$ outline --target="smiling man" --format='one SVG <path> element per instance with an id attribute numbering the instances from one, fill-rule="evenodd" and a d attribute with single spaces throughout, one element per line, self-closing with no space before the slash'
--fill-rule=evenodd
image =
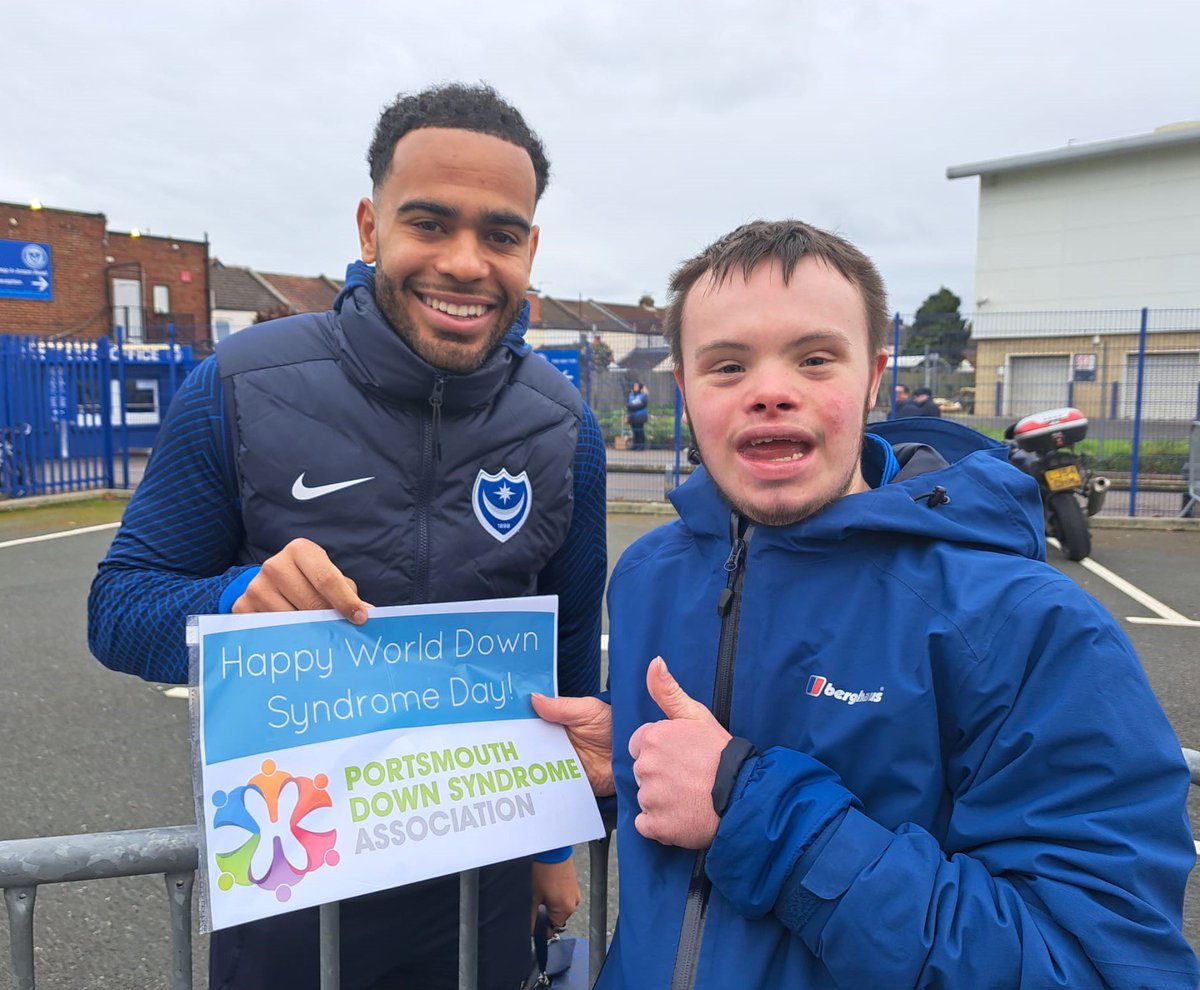
<path id="1" fill-rule="evenodd" d="M 105 665 L 157 681 L 186 682 L 185 619 L 191 614 L 333 608 L 360 624 L 370 607 L 543 594 L 559 595 L 558 685 L 563 694 L 587 694 L 598 688 L 600 605 L 606 569 L 604 448 L 595 419 L 569 382 L 525 344 L 526 290 L 539 239 L 533 213 L 550 174 L 542 144 L 517 111 L 487 86 L 447 85 L 399 98 L 382 112 L 368 155 L 373 192 L 357 206 L 362 261 L 349 266 L 345 286 L 329 313 L 295 315 L 229 337 L 185 382 L 167 414 L 146 473 L 92 587 L 88 642 Z M 452 988 L 457 985 L 458 880 L 452 877 L 342 903 L 342 987 Z M 552 923 L 565 924 L 580 896 L 568 850 L 484 869 L 480 904 L 480 988 L 514 990 L 530 969 L 530 909 L 545 903 Z M 316 911 L 302 911 L 213 934 L 210 985 L 223 988 L 316 988 L 319 976 Z"/>
<path id="2" fill-rule="evenodd" d="M 720 240 L 676 271 L 665 327 L 702 467 L 671 496 L 680 518 L 634 543 L 616 566 L 609 589 L 611 709 L 601 698 L 533 699 L 542 717 L 566 724 L 597 794 L 617 793 L 621 921 L 598 987 L 721 990 L 728 988 L 1193 988 L 1198 966 L 1179 930 L 1185 882 L 1194 858 L 1185 809 L 1188 775 L 1179 747 L 1126 638 L 1101 606 L 1043 560 L 1042 510 L 1036 487 L 1006 463 L 1004 447 L 952 422 L 913 418 L 863 428 L 884 371 L 889 323 L 882 282 L 871 261 L 845 240 L 795 221 L 751 223 Z"/>

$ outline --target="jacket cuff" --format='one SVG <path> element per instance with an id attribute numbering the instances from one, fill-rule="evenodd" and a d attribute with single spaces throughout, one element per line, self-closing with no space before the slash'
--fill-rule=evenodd
<path id="1" fill-rule="evenodd" d="M 233 605 L 244 592 L 246 588 L 262 568 L 258 566 L 249 566 L 236 573 L 232 581 L 226 585 L 219 598 L 218 607 L 219 614 L 227 614 L 231 613 Z"/>
<path id="2" fill-rule="evenodd" d="M 741 914 L 749 918 L 760 918 L 771 912 L 794 866 L 829 824 L 843 815 L 856 801 L 833 770 L 806 754 L 776 746 L 744 762 L 729 803 L 707 855 L 705 867 L 710 880 Z"/>
<path id="3" fill-rule="evenodd" d="M 855 808 L 850 808 L 836 820 L 831 822 L 795 865 L 786 880 L 775 907 L 775 912 L 781 923 L 798 935 L 814 952 L 820 940 L 820 933 L 839 899 L 863 871 L 869 867 L 883 855 L 894 837 L 893 833 Z"/>
<path id="4" fill-rule="evenodd" d="M 573 853 L 573 846 L 567 846 L 558 849 L 548 850 L 533 856 L 533 860 L 538 863 L 547 864 L 555 864 L 563 862 L 570 858 Z"/>
<path id="5" fill-rule="evenodd" d="M 747 760 L 757 754 L 757 750 L 750 741 L 740 737 L 732 737 L 721 754 L 711 793 L 714 810 L 719 817 L 723 816 L 729 804 L 743 765 Z"/>

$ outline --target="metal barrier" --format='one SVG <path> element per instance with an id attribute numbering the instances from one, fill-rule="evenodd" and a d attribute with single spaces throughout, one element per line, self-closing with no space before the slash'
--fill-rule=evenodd
<path id="1" fill-rule="evenodd" d="M 1183 754 L 1189 768 L 1191 779 L 1191 784 L 1195 786 L 1200 786 L 1200 752 L 1193 749 L 1183 748 Z"/>
<path id="2" fill-rule="evenodd" d="M 1194 421 L 1191 426 L 1189 434 L 1189 447 L 1188 460 L 1184 468 L 1184 477 L 1186 488 L 1183 505 L 1180 513 L 1180 517 L 1188 517 L 1192 516 L 1194 508 L 1200 500 L 1200 421 Z"/>
<path id="3" fill-rule="evenodd" d="M 0 887 L 4 892 L 9 924 L 14 990 L 34 990 L 34 907 L 39 885 L 160 874 L 164 874 L 170 917 L 170 990 L 192 989 L 192 895 L 199 858 L 199 828 L 195 826 L 170 826 L 160 828 L 0 841 Z M 608 860 L 615 810 L 602 804 L 605 836 L 589 843 L 589 984 L 594 983 L 606 952 Z M 460 873 L 459 954 L 459 990 L 477 990 L 479 873 L 477 869 Z M 340 916 L 337 903 L 320 906 L 320 990 L 339 990 Z"/>

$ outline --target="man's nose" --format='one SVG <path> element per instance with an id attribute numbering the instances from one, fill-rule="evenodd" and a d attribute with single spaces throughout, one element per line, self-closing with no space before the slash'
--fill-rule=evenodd
<path id="1" fill-rule="evenodd" d="M 481 244 L 473 233 L 464 232 L 445 242 L 445 249 L 440 253 L 435 266 L 439 273 L 450 277 L 460 282 L 474 282 L 486 277 L 489 271 L 489 266 Z"/>
<path id="2" fill-rule="evenodd" d="M 799 403 L 800 397 L 793 374 L 788 374 L 786 369 L 761 369 L 754 377 L 754 387 L 750 395 L 754 408 L 760 411 L 785 411 L 795 408 Z"/>

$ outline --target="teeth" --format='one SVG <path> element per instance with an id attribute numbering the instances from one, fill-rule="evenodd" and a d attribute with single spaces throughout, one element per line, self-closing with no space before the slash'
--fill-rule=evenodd
<path id="1" fill-rule="evenodd" d="M 800 446 L 793 454 L 775 457 L 770 459 L 773 462 L 784 462 L 800 460 L 806 456 L 807 450 Z M 751 441 L 749 446 L 758 446 L 775 442 L 797 442 L 788 437 L 765 437 Z"/>
<path id="2" fill-rule="evenodd" d="M 479 304 L 459 305 L 432 298 L 423 297 L 423 301 L 432 308 L 453 316 L 463 318 L 481 316 L 485 311 L 486 307 Z"/>

